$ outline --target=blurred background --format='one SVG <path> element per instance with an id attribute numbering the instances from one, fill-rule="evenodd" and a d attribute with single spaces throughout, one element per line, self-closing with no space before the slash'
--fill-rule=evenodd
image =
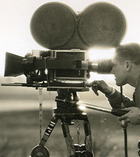
<path id="1" fill-rule="evenodd" d="M 26 87 L 10 87 L 0 86 L 0 135 L 1 142 L 0 157 L 11 157 L 15 156 L 22 157 L 29 156 L 31 148 L 37 144 L 39 140 L 39 130 L 38 111 L 39 107 L 38 96 L 38 90 Z M 37 44 L 33 38 L 30 31 L 30 21 L 33 14 L 38 7 L 45 3 L 55 1 L 51 0 L 6 0 L 0 2 L 0 73 L 0 83 L 4 83 L 25 82 L 26 80 L 25 76 L 11 77 L 4 77 L 5 59 L 5 53 L 8 52 L 22 56 L 32 52 L 32 50 L 46 50 L 46 49 Z M 97 156 L 114 156 L 124 156 L 123 151 L 123 133 L 119 123 L 116 117 L 101 113 L 87 110 L 90 119 L 94 124 L 92 128 L 96 143 Z M 127 29 L 121 44 L 133 42 L 139 43 L 140 41 L 140 1 L 138 0 L 129 1 L 123 0 L 104 0 L 101 2 L 108 2 L 117 6 L 124 14 L 127 24 Z M 55 107 L 55 101 L 56 92 L 49 92 L 45 89 L 43 89 L 43 97 L 44 123 L 44 130 L 52 114 L 52 108 Z M 80 95 L 80 100 L 101 106 L 111 108 L 106 99 L 102 93 L 97 97 L 91 90 L 88 92 L 77 93 Z M 129 126 L 129 148 L 130 156 L 137 156 L 137 142 L 140 138 L 139 131 L 139 126 Z M 88 0 L 84 1 L 80 0 L 54 0 L 56 1 L 64 3 L 71 7 L 76 12 L 80 12 L 89 5 L 93 3 L 100 2 L 100 0 Z M 63 136 L 57 141 L 49 140 L 51 149 L 54 154 L 51 156 L 65 156 Z M 109 84 L 119 90 L 115 83 L 114 77 L 111 75 L 104 75 L 93 73 L 91 75 L 90 81 L 97 80 L 105 80 Z M 124 94 L 131 98 L 135 89 L 127 85 L 124 88 Z M 91 52 L 90 56 L 93 61 L 99 57 L 99 52 L 95 53 Z M 61 131 L 55 131 L 52 136 L 52 138 L 58 137 Z M 102 53 L 102 57 L 105 58 L 107 52 Z M 62 147 L 59 149 L 59 143 L 62 142 Z M 109 57 L 113 57 L 112 53 Z M 55 150 L 54 149 L 54 145 L 56 145 Z"/>

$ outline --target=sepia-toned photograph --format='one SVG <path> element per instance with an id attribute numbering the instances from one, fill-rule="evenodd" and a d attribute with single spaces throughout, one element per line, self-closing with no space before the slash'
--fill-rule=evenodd
<path id="1" fill-rule="evenodd" d="M 0 157 L 140 157 L 140 17 L 140 0 L 33 0 L 6 0 L 0 2 Z"/>

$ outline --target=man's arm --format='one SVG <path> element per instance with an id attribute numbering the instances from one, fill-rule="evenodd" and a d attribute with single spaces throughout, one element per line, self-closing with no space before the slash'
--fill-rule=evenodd
<path id="1" fill-rule="evenodd" d="M 124 105 L 126 112 L 127 110 L 127 113 L 119 118 L 120 121 L 123 120 L 127 123 L 136 124 L 134 125 L 139 125 L 140 123 L 140 108 L 136 107 L 136 103 L 128 98 L 124 96 L 121 96 L 121 93 L 109 86 L 103 81 L 95 81 L 91 83 L 92 88 L 96 95 L 98 95 L 98 90 L 99 90 L 103 93 L 105 94 L 108 99 L 108 102 L 109 100 L 111 106 L 113 107 L 111 108 L 122 108 L 121 103 L 122 103 L 121 101 L 123 100 L 123 107 Z"/>
<path id="2" fill-rule="evenodd" d="M 121 107 L 122 103 L 123 103 L 123 107 L 135 107 L 136 106 L 135 102 L 127 97 L 123 96 L 122 97 L 121 99 L 121 93 L 116 90 L 114 90 L 116 91 L 112 94 L 108 96 L 105 97 L 107 97 L 109 102 L 113 109 L 114 108 L 121 108 L 122 106 Z M 122 100 L 123 102 L 121 102 Z"/>
<path id="3" fill-rule="evenodd" d="M 121 102 L 123 99 L 123 103 L 124 107 L 132 107 L 136 106 L 135 102 L 129 99 L 128 97 L 122 96 L 122 99 L 121 97 L 121 93 L 114 89 L 108 85 L 102 80 L 100 81 L 94 81 L 88 86 L 92 86 L 92 89 L 96 95 L 99 95 L 98 91 L 100 91 L 105 94 L 105 95 L 108 99 L 109 102 L 113 109 L 114 108 L 119 108 L 123 107 L 121 105 L 122 102 Z"/>

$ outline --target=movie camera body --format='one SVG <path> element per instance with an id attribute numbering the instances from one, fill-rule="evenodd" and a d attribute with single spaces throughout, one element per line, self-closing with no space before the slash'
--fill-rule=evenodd
<path id="1" fill-rule="evenodd" d="M 90 71 L 95 71 L 101 73 L 110 73 L 112 66 L 111 60 L 104 61 L 99 63 L 97 65 L 93 63 L 88 60 L 87 51 L 85 50 L 73 49 L 71 50 L 57 50 L 41 51 L 37 51 L 38 55 L 39 56 L 35 56 L 31 54 L 27 54 L 26 57 L 22 57 L 8 53 L 6 55 L 6 65 L 5 76 L 17 76 L 21 74 L 25 75 L 27 79 L 27 84 L 43 83 L 42 84 L 42 86 L 47 87 L 47 90 L 52 90 L 56 91 L 58 89 L 74 89 L 78 91 L 79 90 L 83 91 L 88 89 L 87 84 L 87 79 L 88 81 Z"/>

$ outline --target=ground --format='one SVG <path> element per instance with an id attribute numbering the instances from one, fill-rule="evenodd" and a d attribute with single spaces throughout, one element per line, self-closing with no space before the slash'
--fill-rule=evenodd
<path id="1" fill-rule="evenodd" d="M 32 148 L 38 144 L 39 140 L 39 114 L 37 110 L 32 110 L 28 111 L 20 111 L 6 112 L 0 113 L 0 157 L 29 157 L 31 152 Z M 106 113 L 96 112 L 88 112 L 88 117 L 90 122 L 92 134 L 92 140 L 94 144 L 94 148 L 95 157 L 123 157 L 124 155 L 123 134 L 123 130 L 120 126 L 120 123 L 118 122 L 118 118 L 112 115 Z M 64 137 L 63 136 L 60 122 L 58 122 L 46 145 L 49 149 L 52 157 L 66 157 L 67 155 Z M 136 126 L 128 125 L 128 150 L 129 156 L 137 157 L 137 150 L 138 152 L 137 145 L 138 141 L 140 138 L 139 129 L 140 131 L 140 126 Z M 43 110 L 43 133 L 49 122 L 52 115 L 52 110 Z M 75 126 L 75 130 L 77 129 Z"/>

